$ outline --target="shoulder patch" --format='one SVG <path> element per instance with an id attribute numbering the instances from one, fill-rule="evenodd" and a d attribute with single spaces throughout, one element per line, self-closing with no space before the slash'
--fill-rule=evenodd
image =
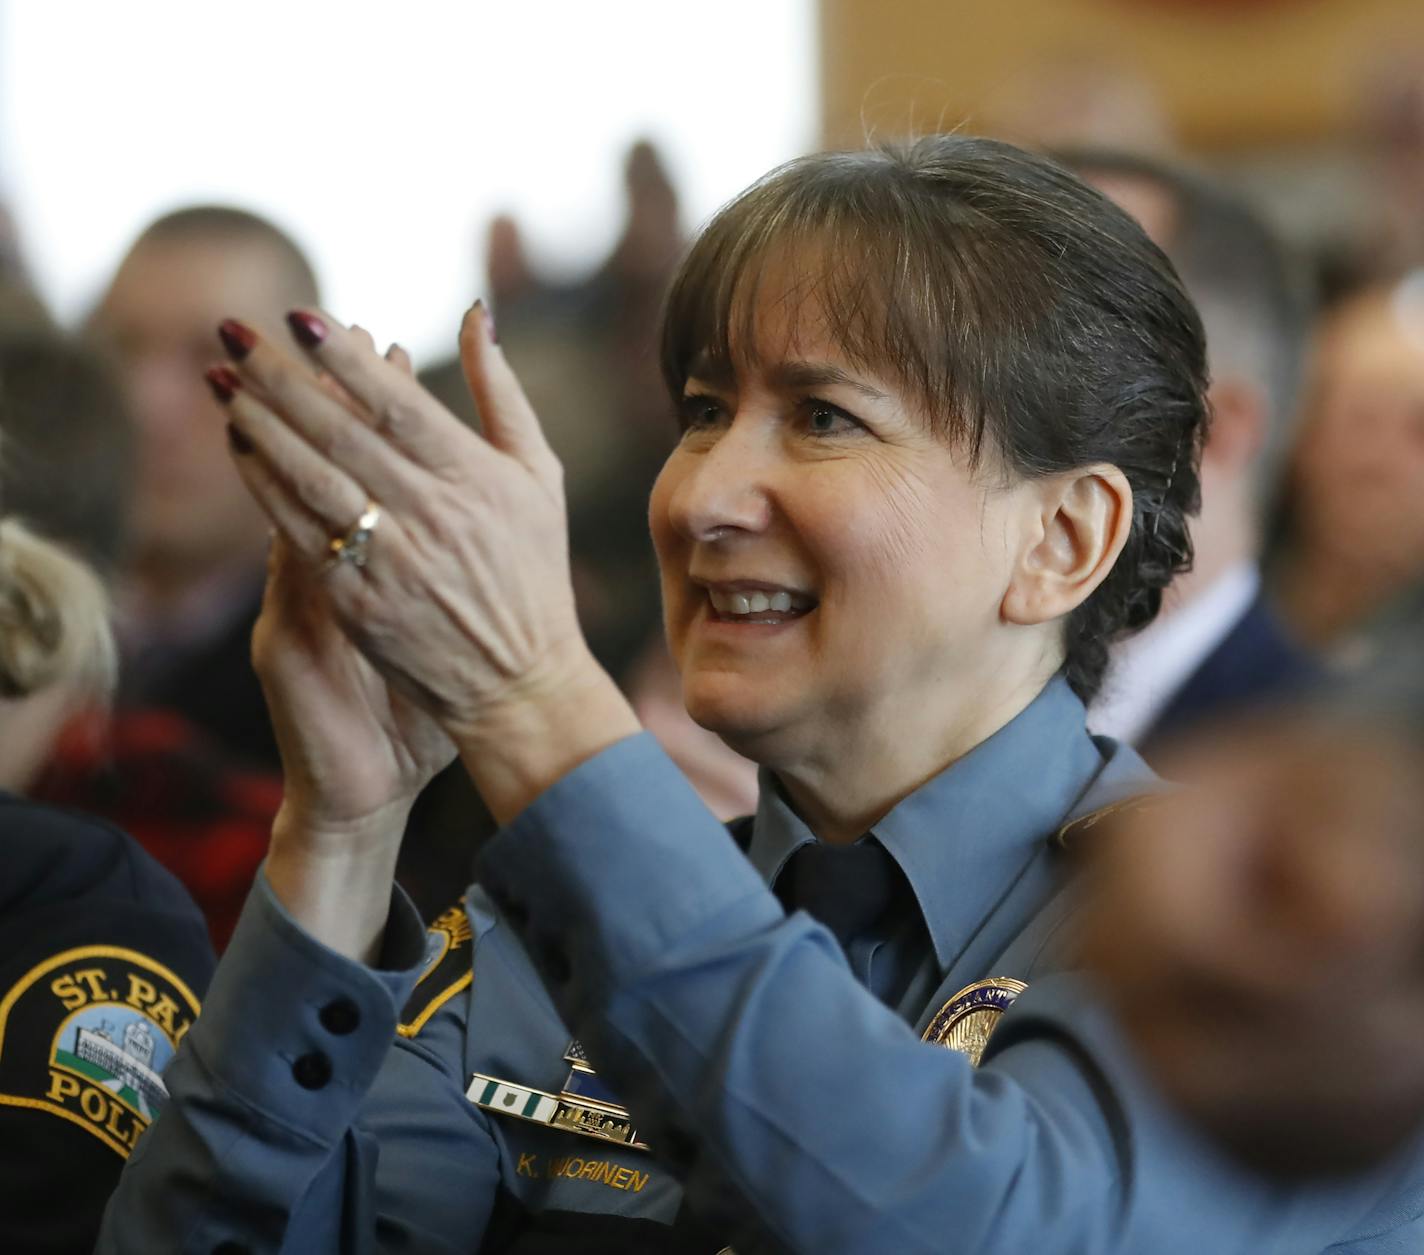
<path id="1" fill-rule="evenodd" d="M 472 930 L 463 904 L 458 902 L 438 917 L 427 930 L 425 958 L 421 974 L 403 1011 L 396 1032 L 408 1038 L 416 1036 L 433 1015 L 449 1000 L 471 985 L 473 977 L 471 949 Z"/>
<path id="2" fill-rule="evenodd" d="M 1060 849 L 1073 850 L 1079 838 L 1102 822 L 1110 818 L 1144 810 L 1160 803 L 1173 795 L 1164 791 L 1130 796 L 1099 808 L 1065 823 L 1054 835 L 1052 843 Z"/>
<path id="3" fill-rule="evenodd" d="M 126 1158 L 168 1096 L 160 1076 L 199 1012 L 199 1001 L 176 973 L 144 954 L 127 948 L 97 945 L 66 950 L 33 967 L 0 998 L 0 1104 L 44 1111 L 84 1129 Z"/>

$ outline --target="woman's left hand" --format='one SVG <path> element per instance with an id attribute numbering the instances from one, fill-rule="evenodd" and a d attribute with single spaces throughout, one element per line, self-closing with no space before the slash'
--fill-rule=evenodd
<path id="1" fill-rule="evenodd" d="M 244 477 L 293 551 L 323 573 L 324 589 L 341 627 L 388 682 L 433 715 L 455 741 L 496 819 L 507 820 L 581 760 L 638 729 L 636 717 L 586 647 L 576 619 L 570 578 L 561 468 L 494 338 L 490 319 L 478 304 L 460 328 L 461 360 L 484 426 L 483 436 L 462 424 L 403 371 L 377 354 L 366 337 L 314 312 L 298 311 L 289 318 L 296 337 L 341 389 L 326 387 L 308 365 L 243 325 L 226 323 L 223 336 L 240 378 L 227 406 L 238 444 L 248 447 L 270 474 Z M 356 521 L 373 508 L 380 516 L 364 539 L 355 535 Z"/>

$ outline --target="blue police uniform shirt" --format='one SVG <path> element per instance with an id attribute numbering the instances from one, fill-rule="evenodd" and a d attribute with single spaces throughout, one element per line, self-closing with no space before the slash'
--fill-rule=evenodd
<path id="1" fill-rule="evenodd" d="M 547 791 L 487 849 L 481 888 L 428 941 L 403 894 L 395 892 L 381 960 L 370 969 L 327 951 L 290 921 L 263 880 L 256 888 L 196 1025 L 168 1071 L 169 1105 L 136 1150 L 106 1217 L 100 1251 L 210 1251 L 229 1241 L 254 1251 L 515 1250 L 531 1231 L 564 1250 L 597 1232 L 611 1249 L 867 1251 L 1094 1252 L 1389 1255 L 1424 1243 L 1424 1171 L 1417 1157 L 1344 1184 L 1289 1189 L 1253 1179 L 1220 1160 L 1158 1102 L 1082 978 L 1062 969 L 1057 939 L 1074 903 L 1067 859 L 1049 840 L 1066 821 L 1155 786 L 1135 754 L 1085 733 L 1082 706 L 1059 677 L 1013 722 L 900 803 L 869 835 L 895 862 L 884 913 L 839 942 L 827 926 L 768 891 L 813 837 L 773 788 L 765 788 L 745 857 L 648 735 L 630 738 L 593 757 Z M 464 1097 L 472 1073 L 551 1093 L 561 1088 L 572 1034 L 631 1112 L 654 1155 L 486 1112 Z M 918 1038 L 940 1004 L 963 986 L 987 976 L 1014 976 L 1030 984 L 1000 1023 L 981 1066 Z M 679 1247 L 685 1204 L 702 1226 Z"/>

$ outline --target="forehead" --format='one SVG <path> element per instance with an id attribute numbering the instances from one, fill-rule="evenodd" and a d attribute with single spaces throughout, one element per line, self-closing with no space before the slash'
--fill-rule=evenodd
<path id="1" fill-rule="evenodd" d="M 257 241 L 198 238 L 140 242 L 121 264 L 96 314 L 96 321 L 107 330 L 166 329 L 181 334 L 196 326 L 208 331 L 224 316 L 269 320 L 281 312 L 283 289 L 281 269 L 270 247 Z"/>
<path id="2" fill-rule="evenodd" d="M 710 322 L 705 342 L 696 346 L 688 363 L 688 376 L 712 382 L 733 382 L 737 377 L 755 373 L 777 384 L 792 387 L 834 383 L 858 383 L 880 395 L 895 381 L 887 345 L 882 356 L 866 327 L 873 306 L 883 311 L 883 302 L 866 283 L 854 280 L 846 263 L 829 260 L 827 248 L 802 245 L 769 249 L 763 257 L 744 266 L 726 296 L 719 317 Z M 857 298 L 848 297 L 847 288 L 858 288 Z"/>
<path id="3" fill-rule="evenodd" d="M 1424 308 L 1408 306 L 1387 294 L 1371 295 L 1342 309 L 1329 324 L 1321 343 L 1321 366 L 1327 377 L 1336 382 L 1364 381 L 1391 382 L 1416 390 L 1424 389 Z"/>

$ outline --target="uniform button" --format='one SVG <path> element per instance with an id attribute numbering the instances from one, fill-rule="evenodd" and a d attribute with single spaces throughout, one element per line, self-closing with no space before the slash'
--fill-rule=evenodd
<path id="1" fill-rule="evenodd" d="M 355 1003 L 347 998 L 339 998 L 321 1007 L 319 1014 L 319 1020 L 323 1027 L 334 1035 L 342 1036 L 350 1034 L 360 1025 L 360 1012 Z"/>
<path id="2" fill-rule="evenodd" d="M 241 1242 L 226 1240 L 216 1245 L 212 1250 L 212 1255 L 251 1255 L 251 1248 Z"/>
<path id="3" fill-rule="evenodd" d="M 333 1071 L 331 1061 L 327 1055 L 321 1052 L 311 1052 L 298 1057 L 292 1065 L 292 1072 L 295 1080 L 302 1087 L 309 1090 L 316 1090 L 325 1086 L 331 1079 Z"/>

